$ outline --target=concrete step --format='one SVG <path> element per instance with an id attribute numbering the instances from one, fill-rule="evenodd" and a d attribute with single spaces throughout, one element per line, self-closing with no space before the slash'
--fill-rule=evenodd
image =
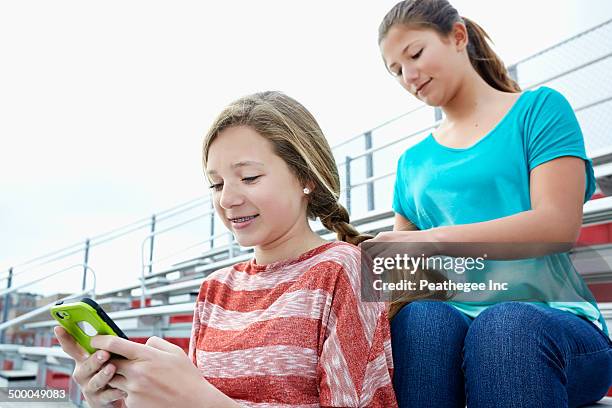
<path id="1" fill-rule="evenodd" d="M 595 408 L 600 407 L 612 407 L 612 397 L 606 397 L 596 404 L 587 406 L 584 407 L 586 408 L 591 407 Z"/>

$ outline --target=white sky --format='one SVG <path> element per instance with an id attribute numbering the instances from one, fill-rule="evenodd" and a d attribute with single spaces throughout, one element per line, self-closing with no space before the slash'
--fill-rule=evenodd
<path id="1" fill-rule="evenodd" d="M 227 102 L 248 93 L 270 89 L 281 90 L 300 101 L 314 114 L 333 145 L 408 110 L 415 102 L 388 76 L 382 64 L 376 42 L 378 23 L 395 1 L 207 1 L 14 1 L 0 2 L 0 273 L 11 266 L 207 193 L 200 162 L 200 144 L 206 128 Z M 494 40 L 498 52 L 508 65 L 612 17 L 612 0 L 530 0 L 508 1 L 457 0 L 453 3 L 460 13 L 480 23 Z M 113 284 L 134 282 L 136 272 L 114 277 Z"/>

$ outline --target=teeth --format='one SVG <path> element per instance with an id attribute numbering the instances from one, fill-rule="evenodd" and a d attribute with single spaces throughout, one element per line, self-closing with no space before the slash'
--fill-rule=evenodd
<path id="1" fill-rule="evenodd" d="M 247 221 L 248 220 L 255 218 L 255 216 L 248 216 L 250 217 L 245 217 L 233 219 L 230 221 L 234 222 L 238 222 L 238 223 Z"/>

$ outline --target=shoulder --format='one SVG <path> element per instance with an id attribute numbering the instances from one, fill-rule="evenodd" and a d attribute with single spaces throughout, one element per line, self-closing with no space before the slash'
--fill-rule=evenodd
<path id="1" fill-rule="evenodd" d="M 533 90 L 525 91 L 531 93 L 534 97 L 541 98 L 550 98 L 548 97 L 557 98 L 564 98 L 562 94 L 562 93 L 555 89 L 545 86 L 541 86 Z"/>
<path id="2" fill-rule="evenodd" d="M 532 109 L 540 110 L 544 109 L 554 111 L 560 108 L 564 109 L 571 106 L 563 94 L 555 89 L 544 86 L 542 86 L 534 90 L 526 91 L 524 92 L 526 93 Z"/>
<path id="3" fill-rule="evenodd" d="M 341 241 L 336 241 L 324 251 L 317 255 L 317 260 L 321 262 L 329 262 L 344 266 L 346 265 L 358 267 L 361 254 L 359 247 L 349 243 Z"/>
<path id="4" fill-rule="evenodd" d="M 525 132 L 525 136 L 529 139 L 557 126 L 565 124 L 569 125 L 573 128 L 577 126 L 576 117 L 571 105 L 562 93 L 554 89 L 544 86 L 536 89 L 525 91 L 524 99 L 523 120 Z"/>
<path id="5" fill-rule="evenodd" d="M 348 281 L 353 282 L 357 280 L 361 269 L 361 252 L 360 248 L 352 244 L 340 241 L 333 241 L 325 250 L 313 257 L 309 269 L 315 269 L 326 274 L 330 280 L 329 284 L 335 284 L 331 282 L 346 281 L 342 277 L 348 277 Z"/>
<path id="6" fill-rule="evenodd" d="M 338 315 L 342 315 L 346 318 L 352 315 L 358 317 L 367 333 L 368 344 L 371 344 L 375 329 L 381 316 L 386 316 L 386 308 L 383 302 L 375 301 L 378 295 L 362 287 L 363 280 L 361 268 L 361 248 L 341 241 L 331 249 L 329 260 L 335 265 L 333 277 L 333 286 L 329 288 L 332 293 L 332 307 Z M 364 297 L 369 297 L 364 301 Z"/>
<path id="7" fill-rule="evenodd" d="M 334 280 L 332 284 L 335 288 L 335 291 L 346 289 L 358 296 L 361 291 L 361 276 L 362 272 L 361 267 L 361 263 L 362 253 L 360 248 L 351 244 L 343 242 L 336 242 L 334 246 L 328 250 L 326 256 L 320 260 L 326 264 L 319 265 L 325 265 L 326 271 L 331 274 L 330 278 Z"/>

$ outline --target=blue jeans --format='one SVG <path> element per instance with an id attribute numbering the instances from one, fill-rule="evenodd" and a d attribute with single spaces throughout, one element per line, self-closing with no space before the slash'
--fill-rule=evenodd
<path id="1" fill-rule="evenodd" d="M 592 323 L 569 312 L 528 303 L 506 302 L 491 306 L 473 320 L 449 304 L 437 301 L 417 301 L 403 307 L 391 322 L 393 359 L 395 368 L 393 382 L 400 407 L 465 407 L 467 401 L 468 408 L 497 407 L 541 407 L 546 408 L 575 407 L 602 399 L 612 383 L 612 341 Z"/>

